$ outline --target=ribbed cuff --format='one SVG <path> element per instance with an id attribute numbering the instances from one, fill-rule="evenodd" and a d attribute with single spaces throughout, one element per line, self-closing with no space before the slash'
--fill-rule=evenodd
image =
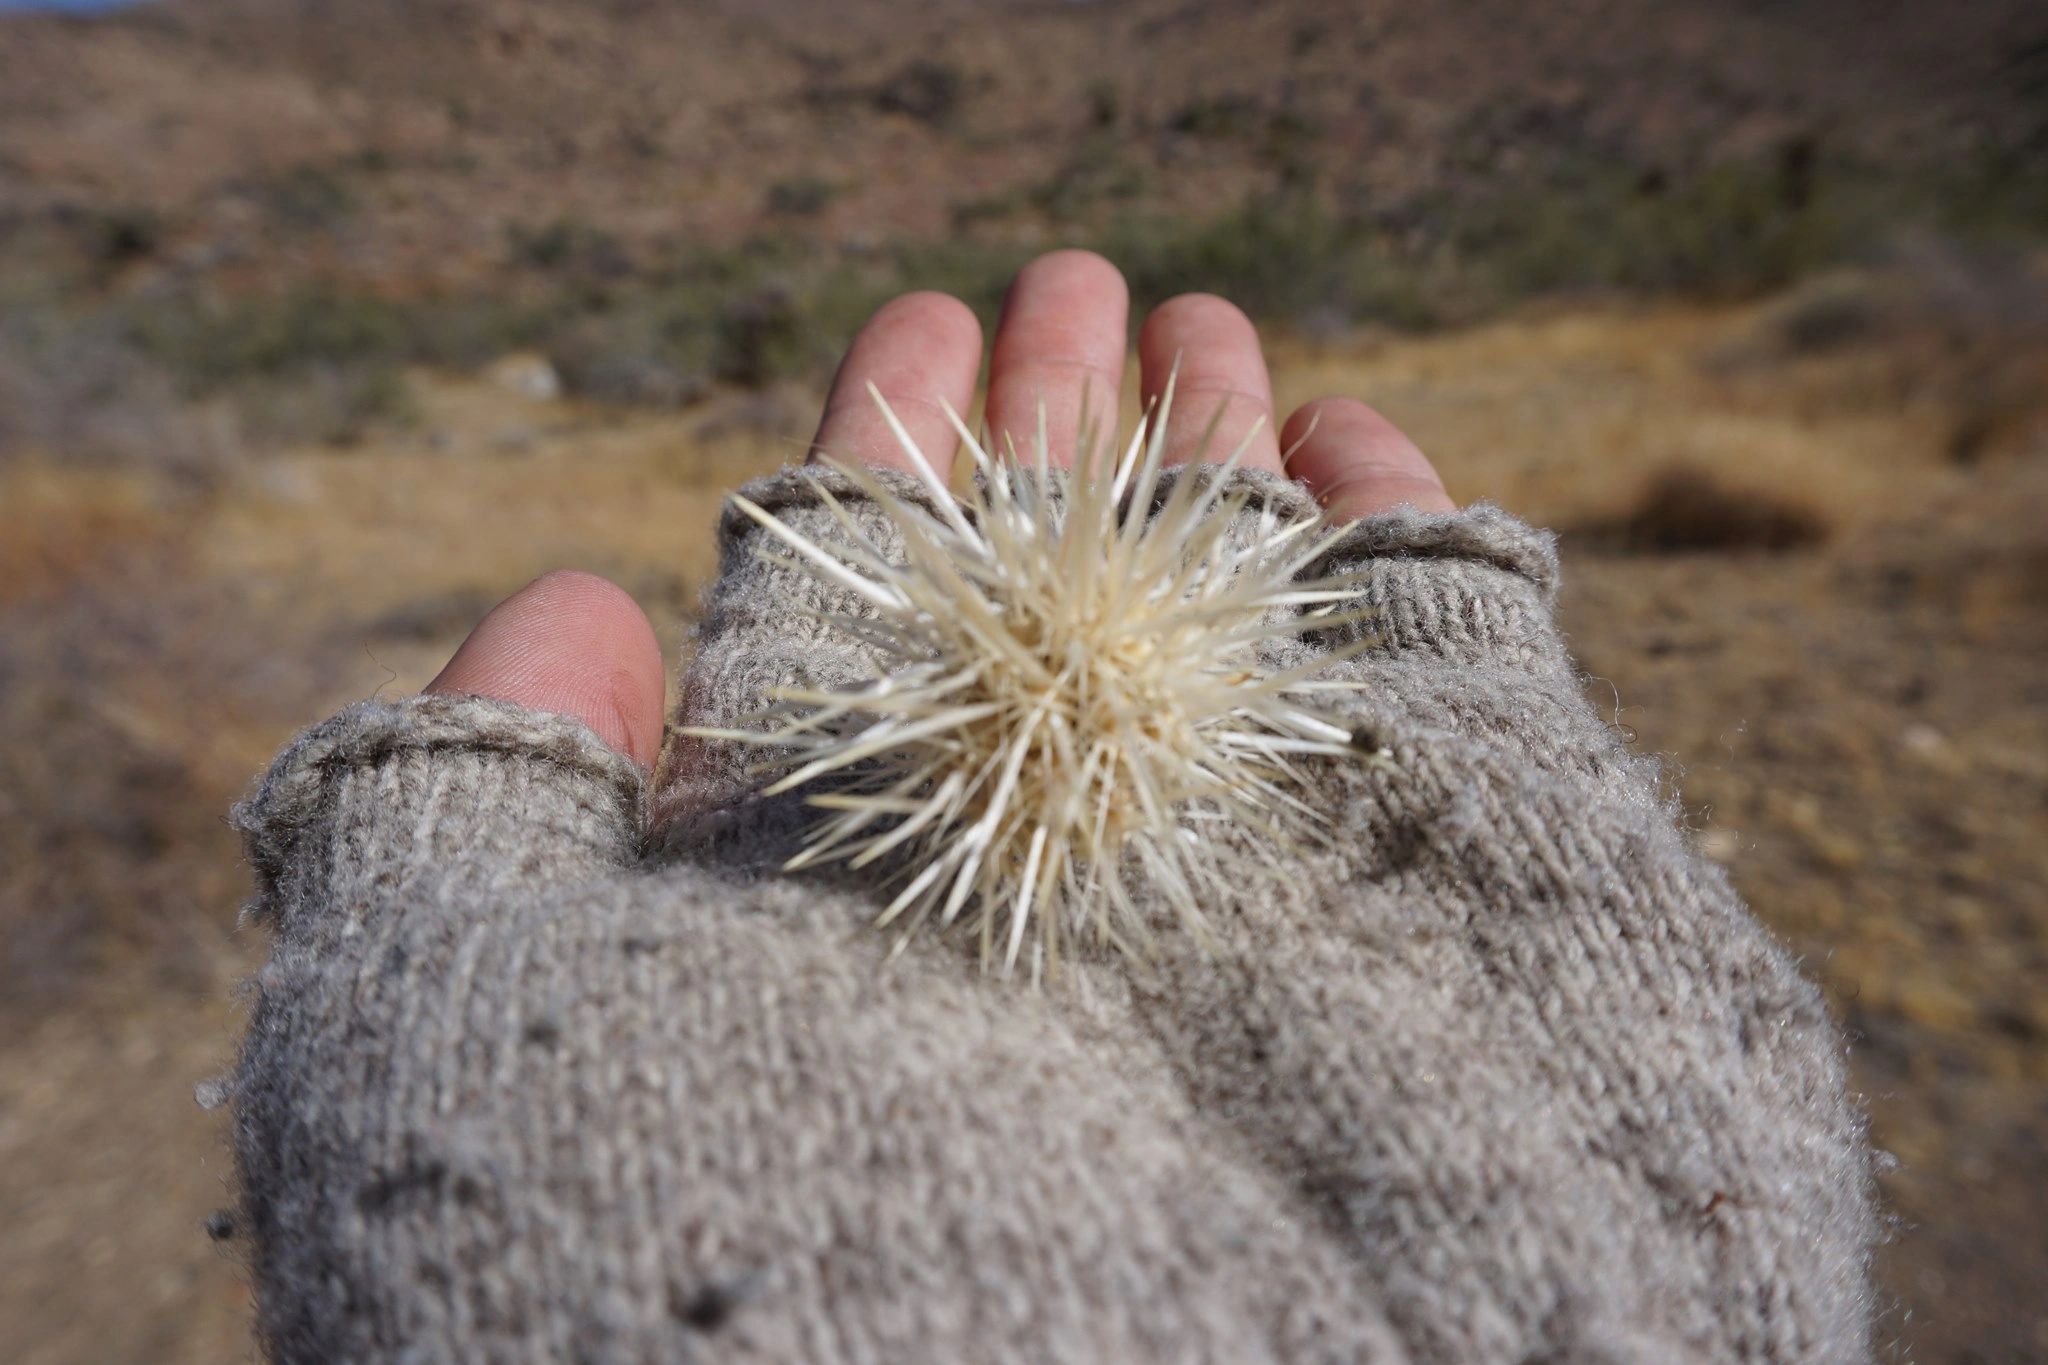
<path id="1" fill-rule="evenodd" d="M 1426 513 L 1402 507 L 1355 522 L 1338 542 L 1304 572 L 1307 577 L 1346 577 L 1358 583 L 1371 620 L 1332 634 L 1332 645 L 1367 636 L 1376 652 L 1428 654 L 1450 661 L 1532 662 L 1545 657 L 1562 666 L 1566 654 L 1551 620 L 1560 577 L 1555 535 L 1531 527 L 1492 504 L 1480 503 L 1456 513 Z"/>
<path id="2" fill-rule="evenodd" d="M 1444 561 L 1456 560 L 1485 565 L 1526 579 L 1539 590 L 1546 604 L 1555 597 L 1559 573 L 1555 534 L 1533 528 L 1492 503 L 1481 502 L 1461 511 L 1428 514 L 1404 505 L 1356 522 L 1310 573 L 1331 571 L 1335 567 L 1364 560 Z"/>
<path id="3" fill-rule="evenodd" d="M 747 483 L 738 494 L 784 521 L 814 511 L 829 517 L 824 495 L 829 495 L 851 511 L 865 509 L 865 514 L 855 513 L 864 530 L 886 547 L 897 540 L 865 489 L 845 473 L 826 465 L 790 466 Z M 722 509 L 718 527 L 721 555 L 730 558 L 750 536 L 762 532 L 757 523 L 729 499 Z M 900 498 L 933 513 L 939 512 L 928 487 L 914 476 L 891 470 L 878 469 L 870 471 L 872 477 Z"/>
<path id="4" fill-rule="evenodd" d="M 645 800 L 642 770 L 579 721 L 492 699 L 432 695 L 357 704 L 294 738 L 231 816 L 259 881 L 252 916 L 281 923 L 292 903 L 351 886 L 377 886 L 414 872 L 461 871 L 469 881 L 543 883 L 629 860 L 637 854 Z"/>

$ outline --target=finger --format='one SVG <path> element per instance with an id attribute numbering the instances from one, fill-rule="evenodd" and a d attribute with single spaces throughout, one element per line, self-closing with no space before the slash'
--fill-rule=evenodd
<path id="1" fill-rule="evenodd" d="M 1115 267 L 1094 252 L 1065 250 L 1041 256 L 1024 267 L 1010 288 L 993 343 L 986 422 L 1000 452 L 1007 434 L 1026 458 L 1036 455 L 1042 402 L 1051 463 L 1061 466 L 1072 465 L 1083 404 L 1100 434 L 1113 429 L 1124 366 L 1129 301 L 1126 283 Z"/>
<path id="2" fill-rule="evenodd" d="M 1326 398 L 1306 404 L 1290 417 L 1281 435 L 1282 448 L 1293 452 L 1286 460 L 1287 473 L 1305 484 L 1332 516 L 1340 520 L 1358 519 L 1405 504 L 1429 513 L 1457 510 L 1436 471 L 1416 445 L 1389 421 L 1363 402 L 1345 398 Z"/>
<path id="3" fill-rule="evenodd" d="M 1139 336 L 1141 390 L 1148 405 L 1162 395 L 1172 375 L 1174 392 L 1162 459 L 1170 466 L 1198 458 L 1220 464 L 1242 447 L 1241 466 L 1281 473 L 1280 444 L 1273 419 L 1271 379 L 1255 328 L 1241 309 L 1214 295 L 1188 294 L 1170 300 L 1153 310 Z"/>
<path id="4" fill-rule="evenodd" d="M 913 458 L 890 428 L 869 388 L 877 389 L 941 481 L 949 476 L 956 449 L 956 435 L 942 408 L 945 403 L 964 415 L 972 404 L 981 358 L 982 332 L 974 313 L 957 299 L 937 292 L 918 292 L 896 298 L 879 309 L 854 338 L 833 382 L 812 448 L 812 456 L 826 455 L 840 460 L 908 472 L 914 470 Z"/>
<path id="5" fill-rule="evenodd" d="M 475 628 L 440 674 L 424 689 L 426 693 L 488 697 L 579 719 L 609 744 L 645 767 L 655 762 L 662 736 L 664 669 L 660 648 L 645 614 L 624 590 L 597 575 L 561 570 L 539 578 L 495 607 Z"/>

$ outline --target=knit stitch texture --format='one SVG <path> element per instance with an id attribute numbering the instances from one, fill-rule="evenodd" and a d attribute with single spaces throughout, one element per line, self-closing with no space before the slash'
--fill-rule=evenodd
<path id="1" fill-rule="evenodd" d="M 1368 684 L 1333 703 L 1394 753 L 1391 764 L 1316 762 L 1314 795 L 1341 837 L 1204 911 L 1218 935 L 1205 951 L 1174 931 L 1164 906 L 1152 958 L 1079 951 L 1043 989 L 984 976 L 972 945 L 928 934 L 889 964 L 875 887 L 847 873 L 780 874 L 806 817 L 794 798 L 760 799 L 736 747 L 677 740 L 653 783 L 578 723 L 495 701 L 442 697 L 363 703 L 296 738 L 238 810 L 273 940 L 232 1091 L 263 1345 L 279 1361 L 1860 1361 L 1870 1350 L 1871 1159 L 1820 995 L 1681 834 L 1654 763 L 1632 755 L 1587 704 L 1551 615 L 1558 566 L 1551 538 L 1485 506 L 1454 515 L 1381 515 L 1355 526 L 1310 575 L 1357 568 L 1379 613 L 1372 647 L 1328 669 Z M 676 722 L 729 726 L 785 682 L 831 685 L 862 677 L 863 653 L 790 609 L 859 610 L 806 576 L 755 557 L 760 530 L 732 515 Z M 746 492 L 808 534 L 833 535 L 820 481 L 885 541 L 879 512 L 835 475 L 785 470 Z M 1267 651 L 1276 668 L 1311 662 L 1346 642 L 1307 632 Z M 1240 472 L 1268 506 L 1309 515 L 1298 487 Z"/>

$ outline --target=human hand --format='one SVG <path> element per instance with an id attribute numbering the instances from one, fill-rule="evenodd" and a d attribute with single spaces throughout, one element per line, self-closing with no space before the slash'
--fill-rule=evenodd
<path id="1" fill-rule="evenodd" d="M 1148 402 L 1161 391 L 1178 360 L 1176 396 L 1166 440 L 1166 463 L 1225 458 L 1243 442 L 1241 465 L 1295 478 L 1337 519 L 1358 519 L 1405 504 L 1430 513 L 1455 509 L 1439 477 L 1415 444 L 1370 407 L 1352 398 L 1326 397 L 1303 405 L 1276 427 L 1270 375 L 1253 325 L 1239 308 L 1216 296 L 1188 293 L 1154 308 L 1137 337 L 1142 393 Z M 647 616 L 623 589 L 593 574 L 561 570 L 538 579 L 491 610 L 425 692 L 489 697 L 575 718 L 645 768 L 659 753 L 663 726 L 664 662 Z M 1129 291 L 1115 266 L 1093 253 L 1069 249 L 1042 256 L 1022 269 L 1007 296 L 993 341 L 986 423 L 992 432 L 1036 432 L 1042 402 L 1054 461 L 1070 465 L 1084 395 L 1118 392 L 1125 367 Z M 919 291 L 886 303 L 857 334 L 839 368 L 812 444 L 813 454 L 900 471 L 910 458 L 889 431 L 867 388 L 878 389 L 943 479 L 957 451 L 941 402 L 965 413 L 974 397 L 984 338 L 971 309 L 946 294 Z M 1201 440 L 1213 418 L 1218 424 L 1208 445 Z"/>

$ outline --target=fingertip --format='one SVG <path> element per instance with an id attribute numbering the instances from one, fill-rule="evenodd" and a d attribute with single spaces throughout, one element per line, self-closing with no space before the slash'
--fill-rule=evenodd
<path id="1" fill-rule="evenodd" d="M 1071 247 L 1039 255 L 1019 271 L 1006 296 L 992 343 L 985 423 L 999 445 L 1013 439 L 1021 450 L 1033 449 L 1042 421 L 1053 465 L 1072 465 L 1084 416 L 1090 425 L 1113 421 L 1124 370 L 1130 292 L 1122 274 L 1105 256 Z"/>
<path id="2" fill-rule="evenodd" d="M 943 479 L 951 470 L 956 439 L 945 405 L 962 414 L 971 406 L 983 341 L 979 320 L 966 304 L 949 294 L 927 290 L 899 296 L 880 306 L 855 336 L 835 377 L 812 446 L 812 454 L 909 472 L 919 456 Z M 917 449 L 917 457 L 905 449 L 874 401 L 878 391 Z"/>
<path id="3" fill-rule="evenodd" d="M 918 290 L 893 298 L 879 307 L 870 321 L 892 326 L 911 325 L 935 344 L 958 346 L 972 345 L 978 349 L 981 342 L 980 322 L 971 308 L 955 296 L 936 290 Z"/>
<path id="4" fill-rule="evenodd" d="M 1169 466 L 1197 458 L 1220 463 L 1241 449 L 1242 466 L 1277 473 L 1281 470 L 1278 436 L 1273 430 L 1271 379 L 1257 331 L 1249 317 L 1232 302 L 1214 294 L 1190 293 L 1173 297 L 1152 310 L 1140 332 L 1141 387 L 1147 402 L 1162 396 L 1170 379 L 1175 386 L 1163 459 Z"/>
<path id="5" fill-rule="evenodd" d="M 1008 292 L 1029 291 L 1054 281 L 1062 291 L 1087 291 L 1099 298 L 1128 303 L 1128 286 L 1122 271 L 1104 255 L 1086 248 L 1068 247 L 1044 252 L 1021 267 Z"/>
<path id="6" fill-rule="evenodd" d="M 1281 444 L 1287 474 L 1302 482 L 1335 519 L 1357 519 L 1405 505 L 1427 512 L 1453 512 L 1457 507 L 1430 461 L 1407 435 L 1371 406 L 1354 399 L 1337 397 L 1317 400 L 1295 410 L 1282 429 Z"/>
<path id="7" fill-rule="evenodd" d="M 1184 330 L 1189 327 L 1215 327 L 1236 332 L 1251 332 L 1254 326 L 1242 309 L 1223 296 L 1201 291 L 1190 291 L 1173 296 L 1153 307 L 1141 330 L 1141 335 L 1156 333 L 1159 329 Z"/>

